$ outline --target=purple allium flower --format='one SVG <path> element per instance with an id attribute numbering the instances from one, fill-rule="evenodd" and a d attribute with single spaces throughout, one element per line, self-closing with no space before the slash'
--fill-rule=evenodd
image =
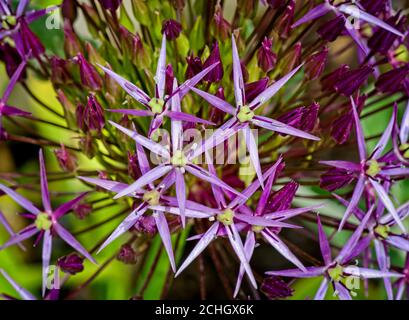
<path id="1" fill-rule="evenodd" d="M 57 266 L 60 267 L 63 272 L 68 273 L 72 275 L 82 272 L 84 268 L 83 263 L 84 259 L 78 255 L 74 253 L 69 255 L 62 257 L 57 260 Z"/>
<path id="2" fill-rule="evenodd" d="M 163 21 L 162 30 L 161 32 L 166 35 L 166 39 L 170 41 L 175 39 L 178 38 L 179 35 L 182 30 L 182 27 L 180 23 L 172 19 L 171 19 Z"/>
<path id="3" fill-rule="evenodd" d="M 206 81 L 211 82 L 211 83 L 220 81 L 223 77 L 224 74 L 223 67 L 220 55 L 219 46 L 217 41 L 215 41 L 212 46 L 212 48 L 209 56 L 206 60 L 203 65 L 203 68 L 208 68 L 211 66 L 215 66 L 203 79 Z"/>
<path id="4" fill-rule="evenodd" d="M 258 65 L 264 72 L 268 72 L 273 69 L 276 64 L 277 58 L 276 54 L 272 52 L 272 40 L 266 37 L 263 41 L 261 46 L 257 54 L 258 61 Z"/>
<path id="5" fill-rule="evenodd" d="M 113 11 L 117 10 L 122 3 L 122 0 L 99 0 L 100 3 L 103 8 L 109 10 Z"/>
<path id="6" fill-rule="evenodd" d="M 93 263 L 97 263 L 94 259 L 80 243 L 57 221 L 72 210 L 74 206 L 82 200 L 87 195 L 84 193 L 54 210 L 52 209 L 51 204 L 42 150 L 40 148 L 39 157 L 40 169 L 41 191 L 43 206 L 43 210 L 39 209 L 28 200 L 7 186 L 0 184 L 0 189 L 8 195 L 29 213 L 25 215 L 28 219 L 34 220 L 34 222 L 23 229 L 0 247 L 0 249 L 4 249 L 15 244 L 17 244 L 37 234 L 37 243 L 39 239 L 43 239 L 43 249 L 42 253 L 43 261 L 43 284 L 42 291 L 44 296 L 46 288 L 46 284 L 48 273 L 48 269 L 51 257 L 52 249 L 52 238 L 57 235 L 73 248 Z"/>

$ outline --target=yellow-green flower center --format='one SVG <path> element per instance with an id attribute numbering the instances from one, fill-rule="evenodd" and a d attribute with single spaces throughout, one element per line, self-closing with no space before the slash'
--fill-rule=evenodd
<path id="1" fill-rule="evenodd" d="M 35 222 L 35 226 L 40 230 L 48 230 L 51 228 L 52 224 L 51 218 L 50 218 L 49 214 L 45 213 L 41 213 L 37 215 Z"/>
<path id="2" fill-rule="evenodd" d="M 150 100 L 148 104 L 151 109 L 151 111 L 155 114 L 159 114 L 163 112 L 164 104 L 164 100 L 158 98 L 154 98 Z"/>
<path id="3" fill-rule="evenodd" d="M 338 263 L 337 265 L 333 267 L 328 269 L 328 273 L 330 277 L 333 281 L 339 282 L 341 280 L 343 273 L 343 268 Z"/>
<path id="4" fill-rule="evenodd" d="M 8 29 L 8 27 L 13 26 L 15 26 L 17 22 L 16 17 L 12 15 L 4 15 L 0 17 L 1 24 L 3 28 Z"/>
<path id="5" fill-rule="evenodd" d="M 375 177 L 381 170 L 381 166 L 376 160 L 372 159 L 367 162 L 368 169 L 367 167 L 366 174 L 367 174 L 372 177 Z"/>
<path id="6" fill-rule="evenodd" d="M 261 233 L 264 229 L 266 227 L 262 226 L 253 225 L 252 227 L 252 231 L 256 233 Z"/>
<path id="7" fill-rule="evenodd" d="M 151 206 L 155 206 L 159 204 L 160 194 L 159 192 L 155 190 L 150 190 L 152 191 L 147 191 L 143 196 L 143 200 L 146 202 Z"/>
<path id="8" fill-rule="evenodd" d="M 234 211 L 230 209 L 226 209 L 222 214 L 217 215 L 217 220 L 227 226 L 230 225 L 232 225 L 234 221 L 233 222 L 234 215 Z"/>
<path id="9" fill-rule="evenodd" d="M 239 107 L 239 111 L 237 114 L 237 119 L 242 123 L 250 121 L 254 116 L 254 113 L 247 104 L 243 106 Z"/>
<path id="10" fill-rule="evenodd" d="M 404 143 L 406 144 L 402 144 L 399 148 L 399 150 L 403 152 L 403 155 L 404 157 L 409 159 L 409 143 Z"/>
<path id="11" fill-rule="evenodd" d="M 184 167 L 187 163 L 187 159 L 184 154 L 183 151 L 179 150 L 177 150 L 172 157 L 171 161 L 172 165 L 180 167 Z"/>
<path id="12" fill-rule="evenodd" d="M 388 238 L 390 229 L 390 227 L 386 225 L 378 225 L 374 230 L 376 233 L 384 239 Z"/>

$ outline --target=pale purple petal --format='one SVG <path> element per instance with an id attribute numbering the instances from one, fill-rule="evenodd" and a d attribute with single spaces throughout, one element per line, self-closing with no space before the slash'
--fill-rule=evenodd
<path id="1" fill-rule="evenodd" d="M 79 196 L 65 203 L 60 206 L 52 213 L 53 217 L 57 220 L 60 218 L 75 207 L 88 193 L 86 191 Z"/>
<path id="2" fill-rule="evenodd" d="M 150 99 L 148 95 L 142 90 L 133 84 L 116 73 L 100 65 L 99 65 L 104 71 L 106 73 L 114 80 L 131 96 L 136 100 L 145 106 L 149 103 Z"/>
<path id="3" fill-rule="evenodd" d="M 110 180 L 102 179 L 79 176 L 78 178 L 84 181 L 98 186 L 109 191 L 116 192 L 118 193 L 128 187 L 128 185 L 124 183 L 119 182 Z M 140 190 L 139 190 L 139 192 L 144 192 Z"/>
<path id="4" fill-rule="evenodd" d="M 186 202 L 186 186 L 184 176 L 184 174 L 178 169 L 175 170 L 176 178 L 175 184 L 176 186 L 176 194 L 178 202 L 178 205 L 180 209 L 181 219 L 182 223 L 182 227 L 185 227 L 186 220 L 185 216 Z"/>
<path id="5" fill-rule="evenodd" d="M 334 8 L 327 2 L 324 3 L 317 6 L 312 9 L 306 14 L 292 25 L 292 28 L 295 28 L 302 24 L 306 23 L 319 18 L 325 15 L 330 12 Z"/>
<path id="6" fill-rule="evenodd" d="M 399 282 L 399 283 L 396 296 L 396 300 L 402 300 L 403 295 L 405 290 L 406 285 L 405 281 L 403 281 Z"/>
<path id="7" fill-rule="evenodd" d="M 31 213 L 36 215 L 42 212 L 34 206 L 31 201 L 30 201 L 19 194 L 17 193 L 13 190 L 1 184 L 0 185 L 0 190 L 7 194 L 9 196 L 15 201 L 22 207 L 29 211 Z"/>
<path id="8" fill-rule="evenodd" d="M 251 283 L 254 287 L 255 288 L 257 288 L 257 283 L 254 276 L 245 253 L 242 241 L 241 240 L 240 236 L 234 224 L 225 227 L 228 237 L 233 248 L 236 254 L 245 270 L 246 274 L 247 274 Z"/>
<path id="9" fill-rule="evenodd" d="M 213 195 L 216 201 L 219 208 L 223 208 L 227 207 L 225 199 L 222 191 L 221 188 L 214 184 L 211 184 Z M 208 166 L 208 170 L 211 174 L 215 176 L 217 175 L 216 170 L 213 164 L 213 160 L 210 155 L 208 151 L 206 151 L 205 154 L 206 158 L 206 162 Z"/>
<path id="10" fill-rule="evenodd" d="M 362 20 L 379 27 L 384 29 L 398 36 L 403 38 L 404 36 L 403 34 L 388 24 L 376 17 L 371 15 L 364 11 L 360 10 L 357 6 L 353 5 L 349 5 L 343 4 L 338 7 L 340 11 L 353 17 Z"/>
<path id="11" fill-rule="evenodd" d="M 169 111 L 165 114 L 170 118 L 176 120 L 194 123 L 199 124 L 211 125 L 215 125 L 216 124 L 210 121 L 206 120 L 205 120 L 195 116 L 182 112 Z"/>
<path id="12" fill-rule="evenodd" d="M 245 89 L 244 85 L 242 69 L 241 68 L 241 64 L 235 39 L 234 34 L 233 32 L 232 35 L 232 50 L 233 70 L 233 74 L 234 92 L 235 96 L 236 106 L 242 106 L 244 105 L 246 100 L 245 97 Z"/>
<path id="13" fill-rule="evenodd" d="M 310 211 L 315 211 L 323 207 L 324 207 L 323 203 L 318 205 L 310 206 L 311 207 L 297 208 L 291 209 L 278 211 L 270 213 L 265 214 L 264 217 L 269 218 L 273 218 L 281 221 Z"/>
<path id="14" fill-rule="evenodd" d="M 408 176 L 409 174 L 409 168 L 391 168 L 389 169 L 387 168 L 382 170 L 378 173 L 381 175 L 390 176 Z"/>
<path id="15" fill-rule="evenodd" d="M 254 124 L 265 129 L 284 134 L 311 140 L 319 141 L 321 139 L 317 137 L 298 129 L 292 127 L 279 121 L 262 116 L 256 116 L 250 121 Z"/>
<path id="16" fill-rule="evenodd" d="M 176 277 L 184 270 L 186 269 L 195 258 L 199 256 L 210 243 L 212 241 L 215 239 L 220 223 L 216 222 L 204 233 L 196 245 L 190 253 L 189 255 L 178 270 L 175 276 Z"/>
<path id="17" fill-rule="evenodd" d="M 340 300 L 352 300 L 351 296 L 348 289 L 342 284 L 339 282 L 334 282 L 335 292 L 337 296 L 338 296 Z"/>
<path id="18" fill-rule="evenodd" d="M 25 289 L 19 285 L 2 269 L 0 269 L 0 272 L 4 277 L 17 292 L 23 300 L 36 300 L 36 298 L 29 292 Z"/>
<path id="19" fill-rule="evenodd" d="M 125 218 L 112 233 L 104 242 L 100 247 L 97 252 L 97 254 L 119 237 L 131 228 L 137 221 L 146 211 L 148 207 L 147 207 L 145 203 L 142 203 Z"/>
<path id="20" fill-rule="evenodd" d="M 402 119 L 399 135 L 401 143 L 404 144 L 408 142 L 409 134 L 409 99 L 406 106 L 405 112 Z"/>
<path id="21" fill-rule="evenodd" d="M 155 220 L 159 235 L 160 235 L 161 239 L 166 251 L 169 258 L 170 264 L 173 271 L 174 272 L 176 272 L 176 267 L 174 255 L 172 247 L 172 242 L 168 224 L 165 217 L 162 213 L 158 212 L 154 212 L 153 216 Z"/>
<path id="22" fill-rule="evenodd" d="M 262 174 L 261 169 L 260 161 L 258 151 L 258 146 L 252 132 L 253 131 L 247 126 L 243 129 L 244 133 L 245 140 L 247 147 L 248 151 L 250 155 L 251 162 L 256 173 L 258 179 L 262 188 L 264 188 L 264 182 Z"/>
<path id="23" fill-rule="evenodd" d="M 278 237 L 278 236 L 271 232 L 265 231 L 265 230 L 261 233 L 266 240 L 282 255 L 288 260 L 291 262 L 303 271 L 306 271 L 306 269 L 302 263 L 299 260 L 290 250 L 285 243 L 281 241 Z"/>
<path id="24" fill-rule="evenodd" d="M 116 199 L 129 195 L 150 183 L 152 183 L 156 180 L 160 178 L 172 170 L 172 166 L 168 165 L 159 165 L 145 174 L 143 175 L 133 183 L 126 188 L 121 191 L 116 195 L 115 194 L 114 199 Z"/>
<path id="25" fill-rule="evenodd" d="M 255 226 L 271 227 L 286 228 L 302 228 L 302 227 L 295 225 L 282 222 L 274 220 L 270 220 L 263 217 L 246 215 L 244 214 L 236 214 L 235 217 L 236 219 L 247 223 L 248 224 Z"/>
<path id="26" fill-rule="evenodd" d="M 383 133 L 380 139 L 374 149 L 375 150 L 371 158 L 376 159 L 378 159 L 382 154 L 388 142 L 392 135 L 392 131 L 395 123 L 396 123 L 397 113 L 397 109 L 395 106 L 393 109 L 393 114 L 389 123 L 386 129 Z"/>
<path id="27" fill-rule="evenodd" d="M 165 92 L 166 76 L 166 37 L 164 33 L 162 37 L 162 42 L 159 56 L 155 78 L 156 88 L 157 86 L 157 91 L 156 93 L 158 98 L 163 99 L 164 97 Z"/>
<path id="28" fill-rule="evenodd" d="M 49 191 L 44 160 L 43 153 L 42 149 L 40 149 L 39 154 L 40 174 L 40 179 L 41 191 L 43 206 L 46 212 L 50 213 L 52 212 L 52 208 L 51 208 Z"/>
<path id="29" fill-rule="evenodd" d="M 215 209 L 211 209 L 211 212 L 206 212 L 199 210 L 186 208 L 185 211 L 185 215 L 186 217 L 195 218 L 208 218 L 213 216 L 218 213 L 222 213 L 220 211 Z M 167 206 L 155 205 L 157 206 L 150 206 L 149 208 L 153 210 L 158 211 L 170 213 L 176 215 L 181 216 L 181 213 L 180 208 Z"/>
<path id="30" fill-rule="evenodd" d="M 329 265 L 331 263 L 332 259 L 331 254 L 331 250 L 329 242 L 322 225 L 319 215 L 317 215 L 318 225 L 318 231 L 320 248 L 322 256 L 324 260 L 325 265 Z"/>
<path id="31" fill-rule="evenodd" d="M 181 120 L 172 118 L 171 124 L 172 144 L 173 153 L 175 154 L 177 151 L 181 151 L 183 146 L 183 129 Z M 179 112 L 181 111 L 179 94 L 175 94 L 171 99 L 171 110 L 175 112 Z M 173 86 L 174 91 L 177 87 L 177 82 L 175 78 Z"/>
<path id="32" fill-rule="evenodd" d="M 107 109 L 106 111 L 112 112 L 115 113 L 119 113 L 127 115 L 142 117 L 148 116 L 152 116 L 154 115 L 150 110 L 146 110 L 128 109 Z"/>
<path id="33" fill-rule="evenodd" d="M 167 159 L 170 159 L 170 155 L 168 150 L 163 146 L 141 135 L 134 131 L 128 129 L 118 124 L 111 121 L 109 121 L 109 123 L 130 137 L 143 146 L 159 156 L 164 157 Z"/>
<path id="34" fill-rule="evenodd" d="M 391 277 L 395 277 L 399 278 L 404 276 L 405 275 L 395 272 L 387 271 L 383 271 L 365 268 L 353 266 L 348 266 L 343 269 L 346 274 L 368 279 L 379 278 Z"/>
<path id="35" fill-rule="evenodd" d="M 379 197 L 380 201 L 384 204 L 385 208 L 391 213 L 394 219 L 402 231 L 406 234 L 406 229 L 401 220 L 398 213 L 395 208 L 394 205 L 388 195 L 384 188 L 376 181 L 370 178 L 370 182 L 374 188 Z"/>
<path id="36" fill-rule="evenodd" d="M 246 240 L 244 246 L 245 255 L 247 260 L 250 261 L 254 251 L 256 243 L 256 240 L 253 232 L 249 231 L 247 234 Z M 240 263 L 240 268 L 233 297 L 236 297 L 240 289 L 240 288 L 245 271 L 244 266 Z"/>
<path id="37" fill-rule="evenodd" d="M 393 246 L 396 248 L 409 252 L 409 240 L 401 236 L 397 236 L 391 235 L 385 240 L 388 244 Z"/>
<path id="38" fill-rule="evenodd" d="M 276 178 L 276 170 L 273 171 L 268 177 L 267 182 L 258 202 L 257 207 L 255 213 L 257 215 L 262 215 L 264 212 L 269 196 L 270 195 L 272 186 Z M 273 166 L 274 167 L 281 163 L 282 159 L 281 155 L 279 158 Z"/>
<path id="39" fill-rule="evenodd" d="M 361 167 L 359 164 L 352 162 L 348 161 L 336 160 L 331 160 L 327 161 L 319 161 L 319 163 L 324 165 L 331 166 L 336 168 L 343 169 L 349 171 L 360 171 Z"/>
<path id="40" fill-rule="evenodd" d="M 25 13 L 25 19 L 28 24 L 29 24 L 34 21 L 55 10 L 59 8 L 61 6 L 51 6 L 46 8 L 38 10 L 33 10 Z"/>
<path id="41" fill-rule="evenodd" d="M 142 174 L 145 174 L 150 171 L 150 165 L 146 154 L 144 149 L 140 144 L 136 143 L 136 149 L 138 160 L 139 167 L 141 171 Z"/>
<path id="42" fill-rule="evenodd" d="M 325 272 L 325 267 L 307 267 L 306 266 L 305 271 L 303 271 L 299 269 L 292 269 L 276 271 L 270 271 L 266 272 L 266 274 L 271 275 L 285 277 L 304 278 L 308 278 L 317 277 L 323 275 Z"/>
<path id="43" fill-rule="evenodd" d="M 29 238 L 39 232 L 39 231 L 33 224 L 28 226 L 22 230 L 18 233 L 12 236 L 4 245 L 0 246 L 0 250 L 2 250 L 12 245 L 17 244 Z"/>
<path id="44" fill-rule="evenodd" d="M 173 95 L 179 93 L 181 99 L 198 83 L 212 70 L 221 62 L 217 62 L 203 70 L 197 74 L 193 77 L 187 80 L 181 85 L 179 87 L 177 91 L 172 94 Z"/>
<path id="45" fill-rule="evenodd" d="M 355 28 L 348 19 L 345 19 L 345 28 L 348 33 L 351 37 L 356 43 L 361 50 L 364 57 L 369 53 L 369 49 L 365 43 L 364 43 L 360 34 L 356 28 L 355 30 Z"/>
<path id="46" fill-rule="evenodd" d="M 8 233 L 12 236 L 15 236 L 16 234 L 7 220 L 3 213 L 0 210 L 0 222 L 4 227 Z M 23 244 L 19 243 L 19 247 L 24 251 L 25 251 L 25 248 Z"/>
<path id="47" fill-rule="evenodd" d="M 291 79 L 298 71 L 302 66 L 303 65 L 300 65 L 294 69 L 286 75 L 278 80 L 266 89 L 255 98 L 249 105 L 250 108 L 254 109 L 254 110 L 258 108 L 266 102 L 272 97 Z"/>
<path id="48" fill-rule="evenodd" d="M 17 7 L 16 12 L 16 17 L 21 17 L 23 14 L 29 2 L 29 0 L 20 0 Z"/>
<path id="49" fill-rule="evenodd" d="M 325 297 L 328 290 L 329 281 L 325 276 L 323 280 L 324 281 L 322 281 L 318 290 L 314 298 L 314 300 L 324 300 Z"/>
<path id="50" fill-rule="evenodd" d="M 216 96 L 196 88 L 192 88 L 192 91 L 196 93 L 214 107 L 224 112 L 233 115 L 237 114 L 236 113 L 236 109 L 227 102 L 226 101 L 221 99 Z"/>
<path id="51" fill-rule="evenodd" d="M 95 260 L 79 242 L 63 227 L 60 224 L 56 223 L 52 226 L 56 232 L 64 241 L 90 261 L 95 264 L 98 264 Z"/>
<path id="52" fill-rule="evenodd" d="M 46 230 L 44 233 L 43 239 L 42 258 L 42 296 L 44 297 L 46 291 L 46 287 L 48 279 L 48 271 L 51 257 L 52 245 L 52 236 L 50 230 Z"/>
<path id="53" fill-rule="evenodd" d="M 384 245 L 381 241 L 377 240 L 374 241 L 376 254 L 379 268 L 383 271 L 385 271 L 389 270 L 389 263 L 387 254 L 386 249 Z M 387 295 L 389 300 L 393 300 L 393 291 L 391 282 L 389 278 L 384 278 L 384 283 Z"/>
<path id="54" fill-rule="evenodd" d="M 0 101 L 4 102 L 4 103 L 8 101 L 8 99 L 16 84 L 20 77 L 26 66 L 26 60 L 24 59 L 20 64 L 10 79 L 6 88 L 3 94 L 3 96 L 0 100 Z"/>
<path id="55" fill-rule="evenodd" d="M 367 156 L 366 146 L 362 127 L 355 102 L 353 98 L 354 97 L 350 97 L 352 108 L 355 123 L 356 135 L 357 142 L 358 144 L 358 149 L 361 162 L 362 161 L 366 160 Z"/>

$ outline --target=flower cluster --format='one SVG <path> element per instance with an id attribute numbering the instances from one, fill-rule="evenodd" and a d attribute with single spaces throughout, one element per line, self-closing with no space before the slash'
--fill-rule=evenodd
<path id="1" fill-rule="evenodd" d="M 42 297 L 46 299 L 75 298 L 90 281 L 71 289 L 69 279 L 90 270 L 97 275 L 115 259 L 134 268 L 138 281 L 138 297 L 144 297 L 157 269 L 166 286 L 156 288 L 162 298 L 172 294 L 171 284 L 189 273 L 196 276 L 201 297 L 206 298 L 208 270 L 216 269 L 215 281 L 221 282 L 227 298 L 285 298 L 297 293 L 286 280 L 323 277 L 317 292 L 307 292 L 305 298 L 325 299 L 330 287 L 339 299 L 350 299 L 357 294 L 371 296 L 367 281 L 377 278 L 384 282 L 383 298 L 402 299 L 409 285 L 408 187 L 409 165 L 409 47 L 407 18 L 399 1 L 253 1 L 199 1 L 185 9 L 184 1 L 150 1 L 134 0 L 130 9 L 120 1 L 63 1 L 61 6 L 31 11 L 29 1 L 20 1 L 16 8 L 7 1 L 0 0 L 0 59 L 4 61 L 9 80 L 0 102 L 0 139 L 5 146 L 29 144 L 39 146 L 39 179 L 20 170 L 12 174 L 0 172 L 0 196 L 9 197 L 22 208 L 19 220 L 32 222 L 16 233 L 10 212 L 0 213 L 0 221 L 10 238 L 0 246 L 0 254 L 15 244 L 26 251 L 28 239 L 34 237 L 34 247 L 42 241 Z M 63 46 L 57 50 L 48 47 L 30 25 L 34 20 L 46 18 L 49 14 L 62 16 Z M 12 106 L 14 88 L 20 86 L 37 104 L 30 109 Z M 0 263 L 0 272 L 24 300 L 36 298 L 13 279 Z M 31 88 L 31 81 L 36 75 L 52 86 L 44 96 Z M 48 181 L 62 181 L 70 178 L 69 192 L 49 191 Z M 47 172 L 43 152 L 57 160 L 60 170 Z M 40 191 L 42 207 L 35 205 L 24 189 Z M 75 252 L 66 252 L 67 247 L 55 246 L 55 238 L 61 238 Z M 82 244 L 75 237 L 87 233 L 91 240 Z M 50 104 L 48 95 L 56 95 L 58 103 Z M 105 227 L 104 237 L 98 241 L 100 227 Z M 57 269 L 50 284 L 50 266 Z M 104 262 L 104 251 L 115 253 Z M 85 35 L 78 27 L 77 21 L 86 27 Z M 231 20 L 227 18 L 227 10 L 235 11 Z M 63 194 L 75 195 L 66 202 Z"/>

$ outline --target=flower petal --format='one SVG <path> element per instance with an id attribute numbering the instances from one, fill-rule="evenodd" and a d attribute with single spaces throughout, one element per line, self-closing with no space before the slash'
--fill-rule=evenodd
<path id="1" fill-rule="evenodd" d="M 53 213 L 53 217 L 57 220 L 63 216 L 68 212 L 74 208 L 88 193 L 86 191 L 79 196 L 63 204 L 56 209 Z"/>
<path id="2" fill-rule="evenodd" d="M 52 245 L 52 236 L 50 230 L 46 230 L 43 237 L 42 259 L 42 294 L 43 298 L 45 296 L 46 288 L 48 280 L 49 267 L 51 255 Z"/>
<path id="3" fill-rule="evenodd" d="M 307 267 L 306 266 L 305 271 L 303 271 L 299 269 L 291 269 L 276 271 L 270 271 L 266 272 L 266 274 L 271 275 L 284 277 L 303 278 L 308 278 L 317 277 L 323 275 L 325 272 L 325 267 Z"/>
<path id="4" fill-rule="evenodd" d="M 178 202 L 178 207 L 179 205 L 180 210 L 182 225 L 183 229 L 185 227 L 186 219 L 185 215 L 186 201 L 186 186 L 184 176 L 182 172 L 178 169 L 175 170 L 176 178 L 175 184 L 176 186 L 176 194 Z"/>
<path id="5" fill-rule="evenodd" d="M 49 191 L 44 160 L 43 153 L 42 149 L 40 149 L 39 154 L 40 174 L 40 179 L 41 191 L 43 206 L 45 210 L 49 213 L 53 212 L 51 207 Z"/>
<path id="6" fill-rule="evenodd" d="M 395 103 L 393 110 L 393 114 L 389 123 L 386 129 L 383 133 L 380 139 L 374 149 L 375 150 L 372 155 L 371 158 L 376 159 L 378 159 L 382 154 L 386 147 L 388 142 L 392 135 L 392 131 L 394 126 L 396 122 L 397 114 L 397 104 Z"/>
<path id="7" fill-rule="evenodd" d="M 253 167 L 256 172 L 256 174 L 262 188 L 264 189 L 264 185 L 263 174 L 262 176 L 260 161 L 258 151 L 258 146 L 252 132 L 253 131 L 247 126 L 243 129 L 244 133 L 245 140 L 250 157 Z"/>
<path id="8" fill-rule="evenodd" d="M 319 241 L 321 253 L 324 260 L 325 265 L 329 265 L 331 263 L 332 259 L 331 254 L 331 250 L 328 239 L 323 229 L 323 228 L 319 215 L 317 215 Z"/>
<path id="9" fill-rule="evenodd" d="M 154 212 L 153 216 L 155 220 L 159 235 L 160 235 L 161 239 L 166 251 L 169 258 L 170 264 L 173 271 L 174 272 L 176 272 L 176 267 L 174 255 L 172 247 L 172 244 L 171 237 L 167 221 L 163 213 L 158 212 Z"/>
<path id="10" fill-rule="evenodd" d="M 325 15 L 330 12 L 334 8 L 327 2 L 326 2 L 317 6 L 312 9 L 306 14 L 292 25 L 292 28 L 295 28 L 302 24 L 306 23 L 319 18 Z"/>
<path id="11" fill-rule="evenodd" d="M 162 39 L 162 43 L 159 56 L 155 78 L 156 85 L 157 89 L 156 93 L 158 98 L 163 99 L 164 97 L 165 92 L 166 76 L 166 36 L 167 35 L 163 34 Z"/>
<path id="12" fill-rule="evenodd" d="M 349 291 L 344 285 L 339 282 L 334 282 L 335 292 L 335 293 L 339 298 L 341 300 L 352 300 L 352 299 L 350 295 Z"/>
<path id="13" fill-rule="evenodd" d="M 7 194 L 9 196 L 15 201 L 22 207 L 29 211 L 31 213 L 36 215 L 40 213 L 41 213 L 41 211 L 33 205 L 31 201 L 28 200 L 13 190 L 1 184 L 0 185 L 0 190 Z"/>
<path id="14" fill-rule="evenodd" d="M 367 156 L 366 146 L 362 127 L 357 109 L 357 107 L 353 97 L 350 97 L 352 108 L 355 124 L 356 133 L 356 137 L 358 145 L 358 149 L 361 162 L 362 161 L 366 160 Z"/>
<path id="15" fill-rule="evenodd" d="M 323 281 L 322 281 L 318 290 L 314 298 L 314 300 L 324 300 L 326 294 L 328 290 L 329 281 L 328 278 L 324 277 Z"/>
<path id="16" fill-rule="evenodd" d="M 244 246 L 245 255 L 247 260 L 250 261 L 254 251 L 256 243 L 255 237 L 253 232 L 249 231 L 247 234 L 246 240 Z M 240 288 L 245 271 L 244 266 L 240 263 L 240 268 L 233 297 L 236 297 L 240 289 Z"/>
<path id="17" fill-rule="evenodd" d="M 19 285 L 2 269 L 0 269 L 0 272 L 4 277 L 17 292 L 23 300 L 36 300 L 36 298 L 29 292 L 25 289 Z"/>
<path id="18" fill-rule="evenodd" d="M 234 33 L 232 33 L 232 48 L 233 70 L 233 74 L 234 90 L 236 105 L 238 106 L 242 106 L 244 105 L 246 100 L 245 97 L 245 89 L 244 85 L 242 69 L 241 68 L 241 64 L 234 35 Z"/>
<path id="19" fill-rule="evenodd" d="M 129 186 L 127 184 L 115 181 L 103 179 L 94 178 L 78 176 L 78 178 L 82 180 L 91 184 L 93 184 L 109 191 L 115 192 L 119 192 L 123 190 Z M 144 191 L 139 191 L 142 192 Z"/>
<path id="20" fill-rule="evenodd" d="M 192 91 L 196 93 L 209 103 L 209 104 L 218 109 L 226 113 L 233 115 L 235 115 L 236 111 L 234 107 L 224 100 L 223 100 L 216 96 L 196 88 L 192 88 Z"/>

